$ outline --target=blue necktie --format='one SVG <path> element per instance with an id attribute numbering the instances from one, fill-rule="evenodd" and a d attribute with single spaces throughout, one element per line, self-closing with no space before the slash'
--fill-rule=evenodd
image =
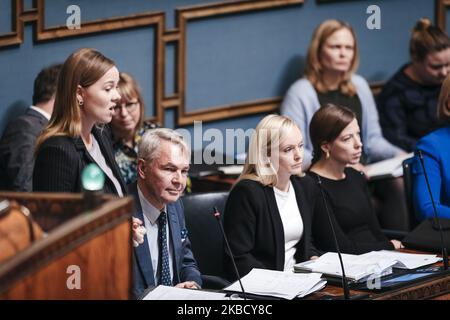
<path id="1" fill-rule="evenodd" d="M 166 212 L 162 211 L 158 219 L 158 226 L 159 230 L 158 234 L 159 248 L 160 277 L 159 285 L 172 286 L 172 282 L 171 278 L 169 262 L 169 252 L 167 244 L 167 232 L 166 228 L 167 220 L 167 216 Z"/>

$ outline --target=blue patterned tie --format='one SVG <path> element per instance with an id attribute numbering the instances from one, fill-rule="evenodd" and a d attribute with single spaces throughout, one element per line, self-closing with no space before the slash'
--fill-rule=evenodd
<path id="1" fill-rule="evenodd" d="M 171 278 L 169 262 L 169 252 L 167 244 L 167 232 L 166 228 L 167 220 L 167 216 L 166 212 L 162 211 L 158 219 L 158 225 L 159 231 L 158 235 L 159 247 L 160 274 L 159 285 L 172 286 L 172 282 Z"/>

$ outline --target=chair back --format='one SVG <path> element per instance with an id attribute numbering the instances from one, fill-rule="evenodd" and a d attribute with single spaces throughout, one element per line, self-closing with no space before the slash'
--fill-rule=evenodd
<path id="1" fill-rule="evenodd" d="M 413 192 L 413 184 L 412 165 L 414 161 L 415 157 L 410 157 L 412 158 L 405 159 L 402 164 L 403 170 L 403 178 L 405 193 L 405 198 L 407 206 L 408 213 L 408 217 L 407 221 L 409 226 L 409 230 L 413 229 L 417 226 L 419 222 L 415 211 L 412 198 Z"/>
<path id="2" fill-rule="evenodd" d="M 213 208 L 216 207 L 222 215 L 221 218 L 223 222 L 223 213 L 228 196 L 228 192 L 212 192 L 208 193 L 204 193 L 190 194 L 182 197 L 182 201 L 184 206 L 185 217 L 188 234 L 192 246 L 192 250 L 197 262 L 201 273 L 205 275 L 211 275 L 220 277 L 224 277 L 223 255 L 224 249 L 224 242 L 222 233 L 219 224 L 213 214 Z"/>

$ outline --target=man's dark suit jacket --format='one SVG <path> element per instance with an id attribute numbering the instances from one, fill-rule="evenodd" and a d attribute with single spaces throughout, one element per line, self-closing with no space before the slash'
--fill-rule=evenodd
<path id="1" fill-rule="evenodd" d="M 47 124 L 48 120 L 40 113 L 33 109 L 29 108 L 25 113 L 14 120 L 7 126 L 0 141 L 0 190 L 4 190 L 30 192 L 32 191 L 32 181 L 34 162 L 35 143 L 38 136 Z"/>
<path id="2" fill-rule="evenodd" d="M 192 252 L 190 242 L 187 236 L 184 214 L 184 208 L 180 199 L 174 203 L 167 205 L 167 212 L 170 234 L 170 239 L 173 250 L 173 272 L 174 274 L 173 285 L 187 281 L 194 281 L 201 286 L 202 284 L 200 272 Z M 155 286 L 155 281 L 147 237 L 144 237 L 144 242 L 134 249 L 133 262 L 133 288 L 132 292 L 135 299 L 139 298 L 148 287 Z M 137 188 L 137 183 L 135 182 L 129 185 L 129 195 L 134 197 L 135 210 L 134 216 L 144 222 L 144 217 L 139 198 Z"/>
<path id="3" fill-rule="evenodd" d="M 87 150 L 81 138 L 82 137 L 54 136 L 44 141 L 38 151 L 33 174 L 33 191 L 50 192 L 82 192 L 81 175 L 82 171 L 86 165 L 95 162 Z M 100 128 L 94 127 L 92 131 L 99 145 L 106 162 L 121 185 L 124 194 L 126 194 L 126 187 L 114 157 L 110 138 L 110 134 L 107 128 Z M 104 193 L 118 194 L 113 183 L 105 173 L 105 178 Z"/>
<path id="4" fill-rule="evenodd" d="M 285 250 L 284 231 L 273 188 L 268 186 L 264 186 L 258 182 L 250 180 L 242 180 L 233 187 L 227 200 L 224 217 L 224 226 L 237 267 L 241 277 L 247 274 L 254 268 L 276 270 L 283 271 L 285 260 Z M 313 245 L 311 236 L 312 208 L 310 201 L 315 198 L 312 193 L 317 192 L 312 187 L 310 179 L 306 178 L 291 177 L 291 181 L 295 191 L 296 197 L 304 227 L 301 239 L 297 245 L 297 250 L 295 256 L 297 262 L 307 261 L 311 256 L 321 255 Z M 231 259 L 226 251 L 225 260 L 228 277 L 232 280 L 236 279 L 233 269 Z"/>

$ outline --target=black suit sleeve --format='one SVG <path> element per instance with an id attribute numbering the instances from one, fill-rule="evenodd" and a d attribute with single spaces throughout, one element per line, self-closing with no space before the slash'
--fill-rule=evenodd
<path id="1" fill-rule="evenodd" d="M 47 145 L 43 144 L 40 149 L 36 157 L 33 175 L 33 191 L 50 192 L 75 192 L 78 190 L 79 170 L 80 161 L 78 154 L 74 149 L 67 145 L 57 145 L 53 144 Z"/>
<path id="2" fill-rule="evenodd" d="M 190 281 L 195 281 L 199 286 L 203 286 L 202 285 L 201 275 L 199 270 L 191 248 L 191 244 L 187 235 L 186 238 L 182 242 L 182 267 L 180 271 L 180 278 L 181 282 Z M 180 230 L 186 230 L 185 218 L 184 215 L 184 208 L 181 200 L 176 203 L 180 207 L 177 211 L 180 225 Z"/>
<path id="3" fill-rule="evenodd" d="M 403 98 L 404 93 L 399 90 L 392 84 L 388 83 L 388 88 L 383 88 L 383 92 L 377 97 L 377 104 L 379 112 L 380 123 L 384 135 L 388 141 L 405 150 L 411 151 L 415 148 L 416 139 L 409 134 L 407 129 L 408 121 L 406 112 L 407 108 L 406 104 L 404 96 Z"/>
<path id="4" fill-rule="evenodd" d="M 267 268 L 264 264 L 255 257 L 252 253 L 255 247 L 257 216 L 262 211 L 255 199 L 259 198 L 259 202 L 263 204 L 264 193 L 258 194 L 260 190 L 251 189 L 249 185 L 238 183 L 231 191 L 226 204 L 224 219 L 224 228 L 228 238 L 231 249 L 234 255 L 237 267 L 242 276 L 250 272 L 252 268 Z M 226 269 L 230 276 L 230 279 L 235 278 L 231 261 L 228 253 L 226 249 L 225 260 L 227 264 Z"/>

